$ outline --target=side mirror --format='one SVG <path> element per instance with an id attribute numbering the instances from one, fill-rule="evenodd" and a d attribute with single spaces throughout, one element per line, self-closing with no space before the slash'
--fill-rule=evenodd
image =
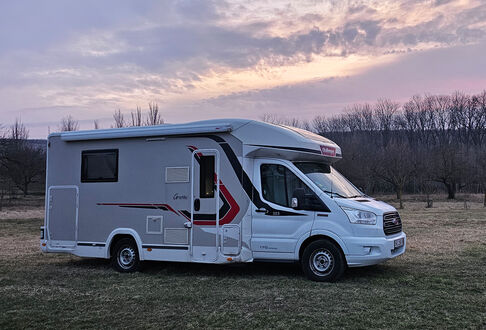
<path id="1" fill-rule="evenodd" d="M 304 208 L 305 200 L 305 192 L 304 188 L 296 188 L 293 193 L 291 201 L 291 207 L 296 209 L 300 209 Z"/>
<path id="2" fill-rule="evenodd" d="M 291 207 L 295 209 L 298 207 L 298 199 L 296 197 L 292 197 L 291 202 Z"/>

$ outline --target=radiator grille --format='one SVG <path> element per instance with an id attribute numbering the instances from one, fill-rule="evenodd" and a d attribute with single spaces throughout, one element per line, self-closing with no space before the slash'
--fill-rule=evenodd
<path id="1" fill-rule="evenodd" d="M 388 213 L 384 214 L 383 219 L 383 227 L 385 235 L 390 235 L 394 234 L 399 233 L 402 231 L 402 222 L 398 212 L 391 212 L 393 213 Z"/>

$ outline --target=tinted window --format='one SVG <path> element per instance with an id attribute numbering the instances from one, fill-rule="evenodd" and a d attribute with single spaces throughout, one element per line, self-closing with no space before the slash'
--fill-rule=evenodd
<path id="1" fill-rule="evenodd" d="M 312 190 L 292 172 L 284 166 L 275 164 L 263 164 L 261 167 L 261 182 L 263 198 L 268 201 L 286 207 L 291 207 L 291 199 L 294 191 L 298 188 L 304 188 L 306 194 L 313 194 Z"/>
<path id="2" fill-rule="evenodd" d="M 81 182 L 118 182 L 118 150 L 114 149 L 112 150 L 100 150 L 82 151 L 81 177 Z"/>
<path id="3" fill-rule="evenodd" d="M 215 156 L 200 156 L 200 198 L 214 198 L 214 190 L 215 186 L 214 182 L 215 170 Z"/>

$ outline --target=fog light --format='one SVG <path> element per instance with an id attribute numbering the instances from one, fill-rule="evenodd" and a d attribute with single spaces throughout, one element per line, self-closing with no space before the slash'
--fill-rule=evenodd
<path id="1" fill-rule="evenodd" d="M 369 254 L 371 250 L 371 247 L 365 247 L 367 246 L 363 247 L 363 251 L 365 255 Z"/>

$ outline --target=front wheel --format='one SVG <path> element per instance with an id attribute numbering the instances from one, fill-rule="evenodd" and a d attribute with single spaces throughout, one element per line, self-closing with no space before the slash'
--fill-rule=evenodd
<path id="1" fill-rule="evenodd" d="M 112 264 L 115 269 L 120 272 L 133 272 L 138 270 L 140 265 L 140 261 L 137 247 L 133 239 L 128 238 L 124 238 L 119 240 L 116 244 L 114 248 L 114 252 L 112 258 Z"/>
<path id="2" fill-rule="evenodd" d="M 338 280 L 343 273 L 346 265 L 344 257 L 339 248 L 333 243 L 327 240 L 319 240 L 309 244 L 304 251 L 302 255 L 301 262 L 303 270 L 307 277 L 313 281 L 330 282 Z"/>

